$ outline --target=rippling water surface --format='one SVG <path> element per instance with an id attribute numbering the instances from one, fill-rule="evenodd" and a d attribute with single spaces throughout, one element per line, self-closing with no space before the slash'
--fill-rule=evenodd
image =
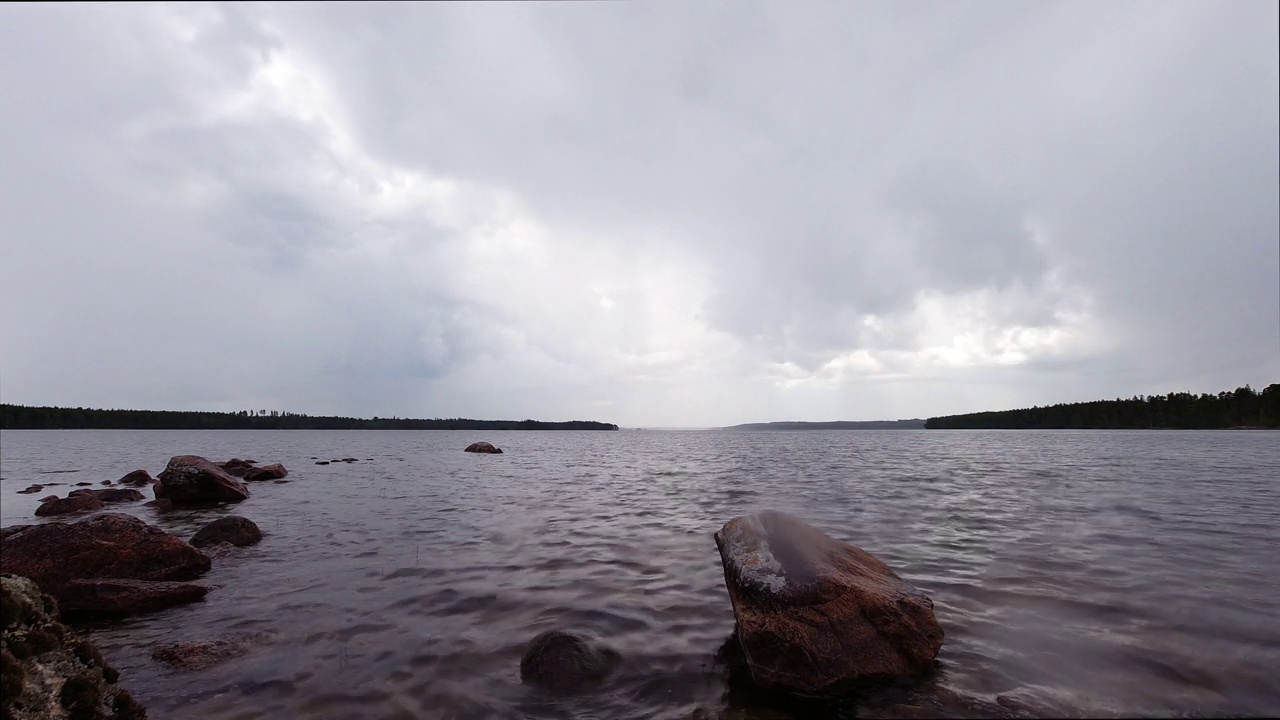
<path id="1" fill-rule="evenodd" d="M 30 482 L 100 482 L 140 467 L 158 473 L 175 453 L 285 463 L 290 483 L 254 483 L 250 500 L 221 510 L 161 512 L 135 504 L 118 507 L 185 537 L 220 513 L 245 514 L 267 533 L 263 543 L 217 561 L 204 580 L 216 588 L 200 603 L 94 627 L 92 636 L 154 718 L 682 718 L 897 717 L 982 714 L 957 697 L 984 701 L 1014 690 L 1080 715 L 1280 714 L 1280 435 L 1272 432 L 1048 431 L 659 432 L 5 431 L 0 439 L 2 524 L 30 523 L 39 495 L 15 495 Z M 870 550 L 931 596 L 947 636 L 935 675 L 918 684 L 803 709 L 746 691 L 715 658 L 734 622 L 712 533 L 735 515 L 767 508 L 791 511 L 834 536 Z M 625 663 L 603 688 L 559 699 L 520 685 L 519 660 L 526 641 L 551 627 L 587 630 L 621 652 Z M 246 632 L 261 634 L 252 654 L 197 673 L 169 670 L 149 657 L 156 644 Z M 483 438 L 505 449 L 503 456 L 465 454 L 461 448 Z M 317 466 L 312 458 L 358 457 L 359 462 Z"/>

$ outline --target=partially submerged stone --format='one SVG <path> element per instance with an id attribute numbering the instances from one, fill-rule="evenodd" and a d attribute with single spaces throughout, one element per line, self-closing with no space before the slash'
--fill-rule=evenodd
<path id="1" fill-rule="evenodd" d="M 904 581 L 872 554 L 830 537 L 793 516 L 774 510 L 731 519 L 715 536 L 737 624 L 737 636 L 755 684 L 810 695 L 832 694 L 857 681 L 904 677 L 930 671 L 945 636 L 934 615 L 932 600 Z"/>
<path id="2" fill-rule="evenodd" d="M 150 485 L 156 481 L 147 470 L 140 469 L 131 472 L 122 477 L 117 481 L 119 484 L 137 486 Z"/>
<path id="3" fill-rule="evenodd" d="M 86 496 L 96 497 L 104 503 L 134 502 L 144 500 L 145 496 L 138 490 L 127 488 L 93 489 L 83 488 L 69 492 L 69 497 Z"/>
<path id="4" fill-rule="evenodd" d="M 68 582 L 59 593 L 59 604 L 66 615 L 122 616 L 154 611 L 203 599 L 209 590 L 208 586 L 186 582 L 136 580 L 112 578 L 99 579 L 78 579 Z"/>
<path id="5" fill-rule="evenodd" d="M 249 519 L 239 516 L 231 515 L 214 520 L 203 527 L 191 538 L 190 542 L 194 547 L 201 548 L 223 542 L 239 547 L 256 544 L 263 538 L 260 528 Z"/>
<path id="6" fill-rule="evenodd" d="M 476 442 L 468 446 L 464 452 L 496 454 L 500 454 L 504 451 L 487 442 Z"/>
<path id="7" fill-rule="evenodd" d="M 152 658 L 180 670 L 195 671 L 205 669 L 234 658 L 246 655 L 268 636 L 262 633 L 236 633 L 215 639 L 193 640 L 168 643 L 153 649 Z"/>
<path id="8" fill-rule="evenodd" d="M 65 498 L 57 498 L 42 502 L 35 512 L 36 516 L 42 517 L 57 516 L 75 513 L 86 512 L 103 508 L 103 501 L 93 495 L 79 495 L 73 494 Z"/>
<path id="9" fill-rule="evenodd" d="M 273 480 L 286 477 L 288 473 L 287 469 L 280 463 L 275 463 L 260 467 L 254 467 L 246 471 L 242 477 L 247 482 Z"/>
<path id="10" fill-rule="evenodd" d="M 247 498 L 249 494 L 244 484 L 207 459 L 196 456 L 174 456 L 159 476 L 153 490 L 157 499 L 169 499 L 175 503 L 238 502 Z"/>
<path id="11" fill-rule="evenodd" d="M 602 682 L 618 664 L 620 657 L 616 651 L 596 644 L 584 636 L 564 631 L 555 630 L 541 633 L 530 642 L 521 660 L 521 678 L 523 683 L 542 687 L 557 692 L 574 692 L 589 688 Z"/>

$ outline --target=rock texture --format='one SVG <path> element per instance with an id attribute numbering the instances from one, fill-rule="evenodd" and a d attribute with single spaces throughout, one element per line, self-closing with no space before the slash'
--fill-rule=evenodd
<path id="1" fill-rule="evenodd" d="M 916 675 L 930 670 L 945 636 L 934 615 L 932 601 L 871 554 L 830 537 L 793 516 L 771 510 L 730 520 L 715 536 L 737 624 L 737 637 L 756 685 L 810 695 L 835 693 L 857 681 Z"/>
<path id="2" fill-rule="evenodd" d="M 69 581 L 59 593 L 59 604 L 65 615 L 123 616 L 153 611 L 180 604 L 185 604 L 203 599 L 208 592 L 208 587 L 196 583 L 161 581 L 146 581 L 108 578 L 104 579 L 78 579 Z"/>
<path id="3" fill-rule="evenodd" d="M 0 717 L 4 720 L 34 720 L 38 718 L 67 718 L 71 720 L 144 720 L 147 713 L 127 692 L 116 685 L 118 673 L 104 662 L 95 646 L 59 622 L 55 602 L 28 579 L 10 575 L 0 575 Z"/>
<path id="4" fill-rule="evenodd" d="M 196 640 L 168 643 L 154 649 L 151 656 L 155 659 L 180 670 L 202 670 L 230 659 L 248 654 L 268 636 L 261 633 L 238 633 L 215 639 Z"/>
<path id="5" fill-rule="evenodd" d="M 201 548 L 226 542 L 237 547 L 241 547 L 258 543 L 262 538 L 262 534 L 258 526 L 247 518 L 232 515 L 214 520 L 197 531 L 190 541 L 191 546 Z"/>
<path id="6" fill-rule="evenodd" d="M 556 630 L 543 633 L 530 642 L 521 660 L 521 678 L 523 683 L 542 687 L 558 692 L 572 692 L 586 689 L 603 681 L 618 664 L 620 657 L 616 651 L 597 645 L 577 634 Z"/>
<path id="7" fill-rule="evenodd" d="M 500 454 L 504 451 L 487 442 L 476 442 L 468 446 L 464 452 Z"/>
<path id="8" fill-rule="evenodd" d="M 202 457 L 188 455 L 173 457 L 159 476 L 153 490 L 157 499 L 167 499 L 177 503 L 238 502 L 247 498 L 249 494 L 244 484 L 213 463 Z"/>
<path id="9" fill-rule="evenodd" d="M 209 558 L 186 542 L 133 516 L 116 513 L 104 513 L 73 523 L 56 522 L 25 527 L 0 539 L 0 571 L 30 578 L 57 600 L 67 614 L 93 614 L 95 607 L 85 605 L 84 599 L 93 595 L 83 584 L 72 586 L 74 581 L 97 580 L 182 581 L 194 579 L 210 568 Z M 198 591 L 157 586 L 149 596 L 143 587 L 135 585 L 126 588 L 104 585 L 95 589 L 105 597 L 123 597 L 126 591 L 139 600 L 139 609 L 151 609 L 158 601 L 154 598 L 194 599 Z"/>
<path id="10" fill-rule="evenodd" d="M 93 495 L 79 495 L 73 494 L 65 498 L 57 498 L 42 502 L 35 512 L 36 516 L 45 517 L 84 512 L 101 509 L 104 505 L 102 500 Z"/>

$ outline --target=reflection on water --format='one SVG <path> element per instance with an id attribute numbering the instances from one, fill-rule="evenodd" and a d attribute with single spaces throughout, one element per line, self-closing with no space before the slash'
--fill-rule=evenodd
<path id="1" fill-rule="evenodd" d="M 37 496 L 14 494 L 32 482 L 114 479 L 138 467 L 157 473 L 175 453 L 283 462 L 290 470 L 289 484 L 254 483 L 253 498 L 233 508 L 159 514 L 136 503 L 129 510 L 184 537 L 220 513 L 233 512 L 255 519 L 268 537 L 217 562 L 205 580 L 216 587 L 202 603 L 95 627 L 92 633 L 131 691 L 158 718 L 731 718 L 973 716 L 1005 711 L 994 699 L 1086 715 L 1265 715 L 1280 712 L 1280 550 L 1278 546 L 1280 442 L 1269 432 L 995 432 L 893 431 L 762 433 L 621 431 L 616 433 L 4 431 L 0 464 L 3 525 L 32 521 Z M 931 595 L 947 635 L 933 678 L 829 703 L 804 706 L 753 692 L 718 651 L 734 626 L 712 533 L 733 516 L 765 508 L 791 511 L 838 538 L 870 550 Z M 553 697 L 519 683 L 519 659 L 527 640 L 552 627 L 594 633 L 623 654 L 624 662 L 603 688 L 575 697 Z M 149 657 L 160 643 L 257 632 L 263 641 L 247 656 L 195 673 L 170 670 Z M 503 456 L 465 454 L 461 448 L 483 438 L 505 449 Z M 317 467 L 311 457 L 361 460 Z"/>

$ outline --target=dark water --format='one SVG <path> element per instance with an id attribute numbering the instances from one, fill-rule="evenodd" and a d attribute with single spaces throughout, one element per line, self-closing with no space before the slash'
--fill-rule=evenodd
<path id="1" fill-rule="evenodd" d="M 2 524 L 31 522 L 38 495 L 15 495 L 29 483 L 113 479 L 139 467 L 157 473 L 174 453 L 283 462 L 290 469 L 289 484 L 253 484 L 253 497 L 232 509 L 160 514 L 137 503 L 128 510 L 183 536 L 223 511 L 249 516 L 268 533 L 263 543 L 216 562 L 205 580 L 216 587 L 205 602 L 93 628 L 95 639 L 154 718 L 686 718 L 887 717 L 981 714 L 955 697 L 986 701 L 1015 689 L 1080 715 L 1280 714 L 1280 434 L 1268 432 L 1018 432 L 872 431 L 793 433 L 649 432 L 586 433 L 5 431 L 0 439 Z M 923 683 L 816 708 L 799 708 L 746 692 L 714 658 L 734 624 L 711 534 L 733 516 L 766 507 L 792 511 L 834 536 L 870 550 L 931 595 L 947 635 L 936 675 Z M 597 692 L 559 700 L 520 685 L 518 661 L 527 640 L 551 627 L 594 632 L 625 656 L 619 672 Z M 254 653 L 194 674 L 168 670 L 149 657 L 155 644 L 240 632 L 262 633 Z M 506 449 L 502 456 L 466 455 L 460 449 L 483 438 Z M 359 457 L 358 463 L 315 466 L 311 458 Z"/>

